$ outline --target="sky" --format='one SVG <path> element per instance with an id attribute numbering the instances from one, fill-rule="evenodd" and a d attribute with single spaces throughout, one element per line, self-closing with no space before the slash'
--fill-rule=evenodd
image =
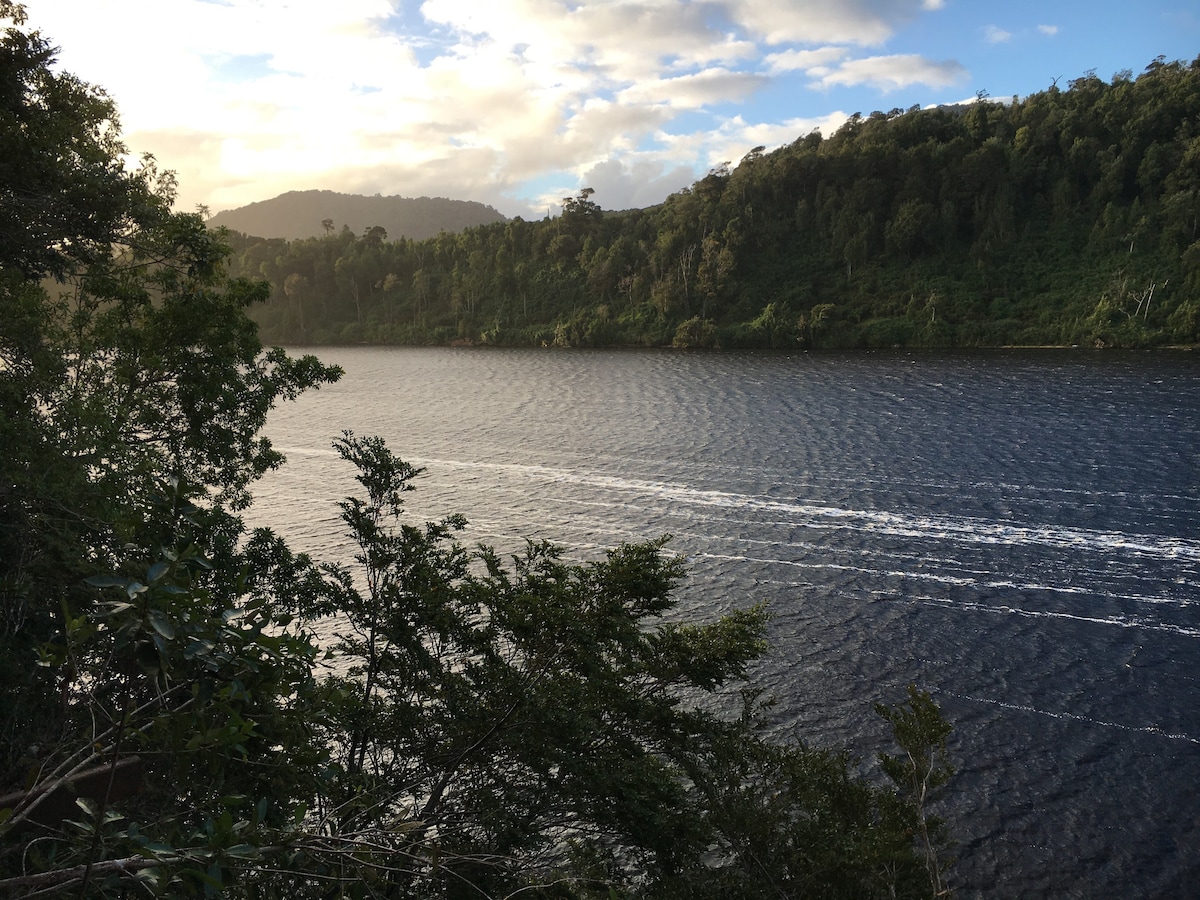
<path id="1" fill-rule="evenodd" d="M 25 0 L 30 23 L 60 48 L 59 67 L 105 89 L 118 105 L 125 142 L 134 154 L 151 153 L 180 179 L 178 208 L 221 211 L 295 190 L 324 189 L 349 193 L 440 197 L 488 203 L 506 215 L 540 219 L 586 186 L 603 209 L 652 206 L 724 162 L 735 164 L 757 145 L 772 149 L 817 130 L 830 135 L 850 114 L 971 101 L 982 94 L 999 101 L 1068 83 L 1090 71 L 1105 80 L 1127 69 L 1137 76 L 1157 57 L 1190 62 L 1200 54 L 1200 5 L 1193 0 L 1006 0 L 372 0 Z"/>

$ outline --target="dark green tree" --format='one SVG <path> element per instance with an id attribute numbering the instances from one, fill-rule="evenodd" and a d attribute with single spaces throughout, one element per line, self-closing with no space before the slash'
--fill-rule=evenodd
<path id="1" fill-rule="evenodd" d="M 346 673 L 328 682 L 329 737 L 340 767 L 326 816 L 339 839 L 355 843 L 372 834 L 375 852 L 363 860 L 378 896 L 510 895 L 514 890 L 542 896 L 600 896 L 609 891 L 650 896 L 931 896 L 932 883 L 923 852 L 940 848 L 938 834 L 919 846 L 913 840 L 915 813 L 904 798 L 871 785 L 855 772 L 848 755 L 773 743 L 765 738 L 753 704 L 738 718 L 739 689 L 752 663 L 764 650 L 765 610 L 756 606 L 703 625 L 673 622 L 673 590 L 683 573 L 682 560 L 664 555 L 664 540 L 618 547 L 596 563 L 568 566 L 552 544 L 531 544 L 507 563 L 489 547 L 469 554 L 453 536 L 466 525 L 460 516 L 417 527 L 402 521 L 403 496 L 420 472 L 393 456 L 381 440 L 345 434 L 334 446 L 355 467 L 367 497 L 341 502 L 343 522 L 358 548 L 355 570 L 330 566 L 329 613 L 345 618 L 337 663 Z M 922 736 L 903 731 L 902 744 L 920 754 Z"/>
<path id="2" fill-rule="evenodd" d="M 113 105 L 102 93 L 57 70 L 49 43 L 23 26 L 23 9 L 4 2 L 8 25 L 0 37 L 0 199 L 0 576 L 0 793 L 8 796 L 0 817 L 0 883 L 99 892 L 124 850 L 141 860 L 125 868 L 138 872 L 147 858 L 133 847 L 160 844 L 169 858 L 180 841 L 211 849 L 227 838 L 192 840 L 208 819 L 280 816 L 278 807 L 242 817 L 244 797 L 270 797 L 268 764 L 282 745 L 306 753 L 285 712 L 309 673 L 307 640 L 286 633 L 264 590 L 248 591 L 249 559 L 238 547 L 237 511 L 249 501 L 248 485 L 283 459 L 259 433 L 271 405 L 338 376 L 315 360 L 264 350 L 245 308 L 265 298 L 267 286 L 224 277 L 225 244 L 195 215 L 173 213 L 174 180 L 148 161 L 127 171 Z M 119 772 L 135 771 L 143 791 L 138 819 L 147 830 L 130 832 L 109 802 Z M 86 788 L 83 829 L 60 831 L 71 810 L 48 814 L 98 766 L 100 789 Z M 261 557 L 284 561 L 283 548 L 265 537 L 258 540 Z"/>

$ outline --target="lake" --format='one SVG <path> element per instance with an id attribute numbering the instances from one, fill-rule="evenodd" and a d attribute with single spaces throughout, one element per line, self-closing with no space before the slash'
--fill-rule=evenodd
<path id="1" fill-rule="evenodd" d="M 1062 351 L 935 355 L 321 348 L 317 355 L 346 369 L 344 380 L 275 411 L 266 431 L 290 462 L 261 483 L 251 520 L 271 523 L 298 548 L 325 559 L 347 559 L 334 503 L 357 487 L 329 444 L 343 429 L 384 436 L 396 454 L 427 469 L 407 507 L 420 520 L 462 511 L 472 523 L 465 540 L 517 552 L 527 537 L 562 543 L 572 559 L 594 558 L 615 543 L 672 534 L 671 549 L 688 557 L 692 573 L 680 593 L 682 613 L 703 618 L 766 599 L 772 612 L 771 653 L 754 675 L 779 700 L 773 725 L 780 732 L 873 755 L 888 736 L 871 703 L 900 702 L 910 681 L 931 692 L 955 728 L 950 744 L 958 771 L 939 807 L 960 842 L 952 883 L 960 897 L 1195 896 L 1200 888 L 1200 360 L 1195 355 Z"/>

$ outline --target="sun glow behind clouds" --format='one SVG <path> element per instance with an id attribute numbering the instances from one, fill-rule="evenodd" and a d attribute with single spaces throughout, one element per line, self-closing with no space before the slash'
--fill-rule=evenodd
<path id="1" fill-rule="evenodd" d="M 1030 35 L 1065 45 L 1058 27 L 1030 21 L 1003 32 L 975 11 L 939 0 L 614 0 L 338 0 L 52 0 L 30 10 L 33 23 L 62 47 L 62 66 L 116 97 L 131 150 L 152 152 L 179 173 L 183 204 L 225 208 L 304 188 L 478 199 L 511 214 L 537 215 L 589 182 L 606 209 L 655 203 L 726 159 L 738 160 L 752 146 L 786 143 L 817 127 L 830 132 L 846 119 L 843 110 L 947 102 L 979 88 L 975 48 L 1018 55 Z M 1069 68 L 1066 54 L 1028 88 L 991 83 L 993 95 L 1038 89 Z M 1057 11 L 1064 26 L 1071 24 L 1073 2 Z M 1126 41 L 1133 26 L 1114 23 Z M 1124 58 L 1114 71 L 1142 61 Z M 1095 3 L 1078 12 L 1095 18 Z M 1128 21 L 1146 21 L 1146 10 Z"/>

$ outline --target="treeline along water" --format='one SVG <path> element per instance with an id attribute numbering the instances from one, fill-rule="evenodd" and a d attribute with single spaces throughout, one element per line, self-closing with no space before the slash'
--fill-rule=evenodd
<path id="1" fill-rule="evenodd" d="M 428 469 L 408 507 L 421 520 L 461 511 L 472 521 L 465 539 L 516 552 L 527 537 L 563 543 L 574 558 L 591 558 L 616 542 L 673 534 L 672 549 L 689 557 L 693 574 L 681 592 L 683 613 L 706 618 L 762 599 L 770 603 L 772 652 L 756 675 L 778 700 L 773 719 L 780 732 L 872 753 L 886 735 L 870 704 L 899 701 L 909 681 L 930 689 L 956 727 L 951 746 L 960 770 L 941 808 L 960 840 L 956 884 L 960 896 L 1186 896 L 1200 890 L 1200 361 L 1192 355 L 1056 352 L 955 355 L 775 355 L 354 348 L 321 350 L 321 359 L 345 366 L 344 381 L 276 411 L 267 430 L 290 463 L 263 483 L 251 518 L 275 523 L 297 546 L 323 558 L 347 558 L 333 503 L 356 487 L 329 443 L 343 429 L 380 434 L 399 455 Z"/>

